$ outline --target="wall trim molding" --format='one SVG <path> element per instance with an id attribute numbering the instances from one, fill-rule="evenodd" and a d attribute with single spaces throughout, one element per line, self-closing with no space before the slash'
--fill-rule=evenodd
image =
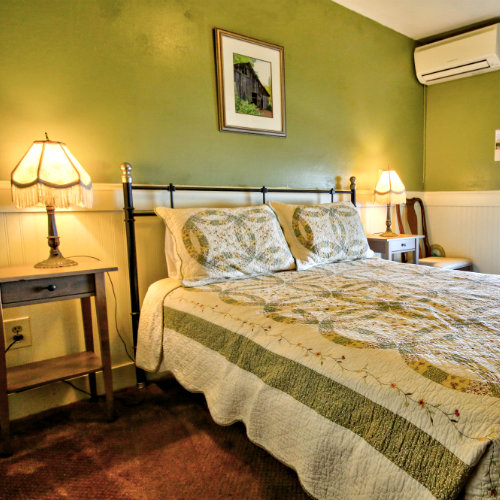
<path id="1" fill-rule="evenodd" d="M 67 209 L 58 209 L 57 211 L 77 212 L 116 211 L 123 211 L 123 202 L 122 185 L 115 183 L 93 183 L 94 200 L 93 207 L 89 209 L 76 207 Z M 156 205 L 168 205 L 169 201 L 169 197 L 168 192 L 159 190 L 153 191 L 138 191 L 134 193 L 134 204 L 136 208 L 148 207 L 149 208 Z M 45 212 L 44 207 L 34 207 L 23 209 L 18 209 L 12 205 L 10 189 L 10 181 L 0 181 L 0 213 Z M 381 206 L 373 203 L 373 191 L 369 190 L 357 189 L 357 196 L 358 206 L 363 207 L 377 207 Z M 261 195 L 258 193 L 251 193 L 252 202 L 248 197 L 248 203 L 257 203 Z M 225 193 L 225 199 L 231 199 L 231 194 Z M 236 192 L 234 195 L 235 201 L 241 194 Z"/>
<path id="2" fill-rule="evenodd" d="M 485 191 L 411 191 L 407 192 L 407 197 L 418 197 L 422 198 L 426 206 L 475 207 L 481 206 L 500 207 L 500 190 Z M 97 183 L 93 185 L 94 195 L 94 205 L 91 211 L 121 211 L 123 207 L 122 185 L 115 183 Z M 6 213 L 37 212 L 45 212 L 44 207 L 35 207 L 27 209 L 18 209 L 11 204 L 10 181 L 0 181 L 0 212 Z M 136 207 L 140 208 L 141 204 L 152 205 L 166 204 L 168 200 L 168 193 L 157 191 L 137 192 L 134 196 Z M 373 191 L 364 189 L 357 190 L 358 206 L 366 208 L 381 207 L 373 202 Z M 62 211 L 86 212 L 90 209 L 78 208 L 70 208 Z"/>
<path id="3" fill-rule="evenodd" d="M 424 204 L 429 206 L 470 207 L 500 207 L 500 190 L 491 190 L 489 191 L 428 191 L 423 193 L 423 198 Z"/>

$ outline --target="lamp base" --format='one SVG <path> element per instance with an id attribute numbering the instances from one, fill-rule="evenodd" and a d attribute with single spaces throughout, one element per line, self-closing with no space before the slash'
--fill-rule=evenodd
<path id="1" fill-rule="evenodd" d="M 389 230 L 382 233 L 379 235 L 383 237 L 388 237 L 390 238 L 399 236 L 399 235 L 395 233 L 391 230 Z"/>
<path id="2" fill-rule="evenodd" d="M 386 230 L 386 231 L 379 236 L 390 238 L 398 236 L 397 234 L 392 231 L 392 222 L 391 209 L 391 205 L 389 202 L 387 205 Z"/>
<path id="3" fill-rule="evenodd" d="M 52 254 L 49 258 L 34 265 L 35 268 L 53 268 L 73 266 L 78 264 L 77 262 L 70 259 L 65 258 L 61 255 L 52 256 Z"/>
<path id="4" fill-rule="evenodd" d="M 70 259 L 64 258 L 59 250 L 59 237 L 58 237 L 55 219 L 55 207 L 47 205 L 46 207 L 48 218 L 48 243 L 50 250 L 49 258 L 34 265 L 35 268 L 56 268 L 77 265 L 78 263 Z"/>

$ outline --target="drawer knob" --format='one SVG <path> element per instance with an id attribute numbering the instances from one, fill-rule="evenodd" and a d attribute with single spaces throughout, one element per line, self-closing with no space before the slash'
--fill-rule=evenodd
<path id="1" fill-rule="evenodd" d="M 55 284 L 51 284 L 47 286 L 47 290 L 51 292 L 56 290 L 57 286 Z"/>
<path id="2" fill-rule="evenodd" d="M 406 243 L 402 243 L 401 245 L 402 247 L 406 247 Z"/>

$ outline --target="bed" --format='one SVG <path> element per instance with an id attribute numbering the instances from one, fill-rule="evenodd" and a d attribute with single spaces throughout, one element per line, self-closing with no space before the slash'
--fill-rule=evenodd
<path id="1" fill-rule="evenodd" d="M 498 498 L 500 479 L 500 276 L 440 270 L 382 260 L 370 254 L 359 235 L 359 224 L 349 205 L 332 203 L 304 211 L 308 223 L 300 229 L 292 224 L 298 208 L 277 205 L 273 207 L 290 250 L 294 250 L 293 237 L 303 244 L 293 255 L 294 266 L 286 256 L 277 257 L 273 236 L 269 233 L 263 254 L 278 270 L 230 276 L 212 275 L 193 280 L 186 267 L 180 275 L 159 280 L 149 287 L 141 311 L 132 309 L 138 332 L 136 366 L 150 372 L 171 372 L 187 390 L 204 393 L 213 419 L 223 425 L 244 421 L 249 438 L 296 471 L 305 491 L 318 499 L 475 499 Z M 174 228 L 173 220 L 178 217 L 179 235 L 169 242 L 180 252 L 177 237 L 190 242 L 184 249 L 206 266 L 200 252 L 206 244 L 199 211 L 194 226 L 191 213 L 164 211 L 167 233 Z M 314 225 L 326 209 L 352 218 L 335 237 L 347 238 L 343 247 L 334 249 L 338 258 L 331 260 L 332 250 L 324 240 L 307 248 L 308 237 L 322 227 Z M 138 303 L 133 222 L 135 214 L 129 165 L 123 167 L 123 176 L 132 290 L 132 306 Z M 209 225 L 220 227 L 221 212 L 202 212 Z M 267 208 L 259 207 L 250 212 L 273 223 Z M 230 212 L 238 224 L 246 224 L 248 213 Z M 326 256 L 326 262 L 311 262 L 313 252 Z M 355 182 L 346 193 L 355 205 Z M 273 191 L 269 188 L 258 188 L 264 197 Z M 173 185 L 163 187 L 173 195 Z"/>

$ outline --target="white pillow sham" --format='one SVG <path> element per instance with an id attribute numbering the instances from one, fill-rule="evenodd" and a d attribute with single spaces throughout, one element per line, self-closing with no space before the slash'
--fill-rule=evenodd
<path id="1" fill-rule="evenodd" d="M 296 260 L 297 270 L 303 270 L 316 265 L 334 262 L 352 260 L 374 256 L 373 252 L 369 248 L 367 239 L 358 212 L 351 202 L 337 202 L 325 204 L 307 205 L 298 205 L 270 202 L 269 204 L 277 215 L 292 253 Z"/>
<path id="2" fill-rule="evenodd" d="M 228 279 L 238 279 L 254 275 L 296 268 L 294 260 L 274 212 L 267 205 L 229 208 L 198 208 L 172 209 L 158 206 L 155 211 L 166 223 L 166 254 L 169 277 L 181 280 L 183 286 L 198 286 Z"/>

